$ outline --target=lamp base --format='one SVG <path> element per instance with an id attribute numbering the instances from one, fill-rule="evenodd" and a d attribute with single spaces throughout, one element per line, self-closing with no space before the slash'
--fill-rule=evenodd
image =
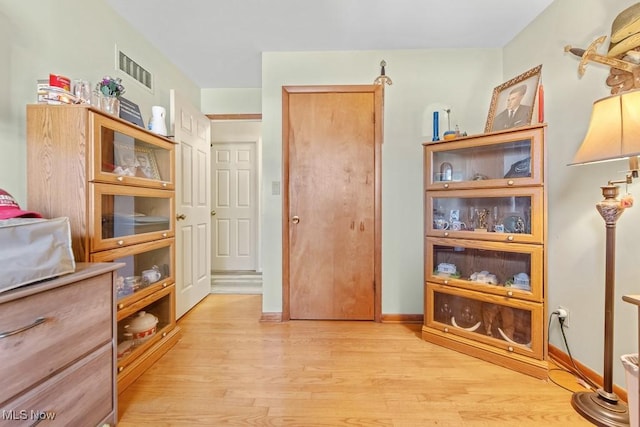
<path id="1" fill-rule="evenodd" d="M 612 403 L 604 398 L 599 394 L 595 392 L 575 392 L 572 396 L 571 404 L 576 411 L 587 420 L 598 426 L 610 427 L 608 426 L 622 427 L 629 426 L 629 415 L 627 406 L 623 403 L 619 402 Z"/>

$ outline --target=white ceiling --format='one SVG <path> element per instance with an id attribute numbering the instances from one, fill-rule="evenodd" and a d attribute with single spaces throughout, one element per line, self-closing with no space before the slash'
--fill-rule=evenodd
<path id="1" fill-rule="evenodd" d="M 554 0 L 180 0 L 106 0 L 111 6 L 201 88 L 261 88 L 261 52 L 280 51 L 391 50 L 402 49 L 457 48 L 492 48 L 504 46 L 548 6 Z"/>

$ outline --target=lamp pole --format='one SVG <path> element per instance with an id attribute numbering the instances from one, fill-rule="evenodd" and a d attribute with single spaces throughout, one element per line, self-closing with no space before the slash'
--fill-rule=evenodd
<path id="1" fill-rule="evenodd" d="M 613 391 L 613 383 L 612 379 L 613 365 L 614 304 L 615 286 L 615 254 L 616 222 L 623 212 L 625 208 L 618 199 L 619 187 L 610 182 L 609 185 L 601 187 L 604 199 L 595 205 L 606 224 L 605 281 L 604 336 L 604 364 L 603 387 L 594 392 L 577 392 L 573 394 L 571 403 L 576 411 L 591 422 L 599 426 L 610 426 L 621 427 L 629 425 L 629 416 L 627 406 L 619 401 L 618 397 Z"/>

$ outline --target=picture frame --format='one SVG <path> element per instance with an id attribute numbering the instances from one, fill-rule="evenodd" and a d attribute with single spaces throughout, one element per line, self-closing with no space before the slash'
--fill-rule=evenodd
<path id="1" fill-rule="evenodd" d="M 532 120 L 541 74 L 542 64 L 541 64 L 509 80 L 494 88 L 491 101 L 488 115 L 485 127 L 485 133 L 517 127 L 530 125 Z"/>
<path id="2" fill-rule="evenodd" d="M 161 178 L 153 150 L 145 147 L 131 145 L 114 141 L 114 161 L 115 167 L 113 172 L 119 175 L 133 176 L 156 180 L 161 180 Z"/>

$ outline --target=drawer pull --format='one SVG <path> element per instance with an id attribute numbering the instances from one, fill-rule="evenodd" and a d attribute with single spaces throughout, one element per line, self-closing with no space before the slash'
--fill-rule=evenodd
<path id="1" fill-rule="evenodd" d="M 444 237 L 448 237 L 449 236 L 449 232 L 444 232 Z"/>
<path id="2" fill-rule="evenodd" d="M 163 338 L 167 336 L 167 332 L 163 332 L 162 335 Z"/>
<path id="3" fill-rule="evenodd" d="M 445 333 L 448 333 L 449 332 L 449 328 L 447 327 L 445 327 L 444 330 Z"/>
<path id="4" fill-rule="evenodd" d="M 514 185 L 514 181 L 513 180 L 510 180 L 506 183 L 510 186 L 513 186 Z"/>
<path id="5" fill-rule="evenodd" d="M 124 369 L 124 367 L 123 366 L 119 366 L 118 368 L 118 372 L 122 372 Z"/>
<path id="6" fill-rule="evenodd" d="M 118 240 L 117 243 L 120 247 L 121 246 L 124 244 L 124 241 L 122 240 Z"/>
<path id="7" fill-rule="evenodd" d="M 2 332 L 0 334 L 0 339 L 20 333 L 30 329 L 43 323 L 48 319 L 43 317 L 39 317 L 35 319 L 35 320 L 32 324 L 13 330 L 14 331 Z"/>
<path id="8" fill-rule="evenodd" d="M 115 179 L 118 179 L 116 180 L 122 182 L 124 178 L 122 177 L 124 176 L 119 176 Z"/>
<path id="9" fill-rule="evenodd" d="M 450 284 L 449 283 L 449 281 L 448 280 L 444 280 L 443 284 L 444 283 L 446 285 Z"/>
<path id="10" fill-rule="evenodd" d="M 513 296 L 513 292 L 512 291 L 508 291 L 507 294 L 509 297 Z"/>
<path id="11" fill-rule="evenodd" d="M 123 303 L 119 303 L 118 306 L 118 310 L 120 310 L 124 308 L 124 304 Z"/>
<path id="12" fill-rule="evenodd" d="M 163 282 L 162 287 L 165 288 L 167 287 L 167 282 Z"/>
<path id="13" fill-rule="evenodd" d="M 168 184 L 165 182 L 163 182 L 162 185 L 162 187 L 167 187 Z"/>
<path id="14" fill-rule="evenodd" d="M 168 235 L 168 233 L 164 232 L 166 233 L 162 233 L 162 237 L 166 238 Z"/>
<path id="15" fill-rule="evenodd" d="M 514 240 L 514 236 L 510 235 L 507 237 L 508 242 L 509 241 L 513 241 Z"/>
<path id="16" fill-rule="evenodd" d="M 444 188 L 449 188 L 449 184 L 444 184 Z"/>
<path id="17" fill-rule="evenodd" d="M 514 350 L 515 349 L 511 346 L 508 346 L 508 350 L 509 352 L 513 352 Z"/>

